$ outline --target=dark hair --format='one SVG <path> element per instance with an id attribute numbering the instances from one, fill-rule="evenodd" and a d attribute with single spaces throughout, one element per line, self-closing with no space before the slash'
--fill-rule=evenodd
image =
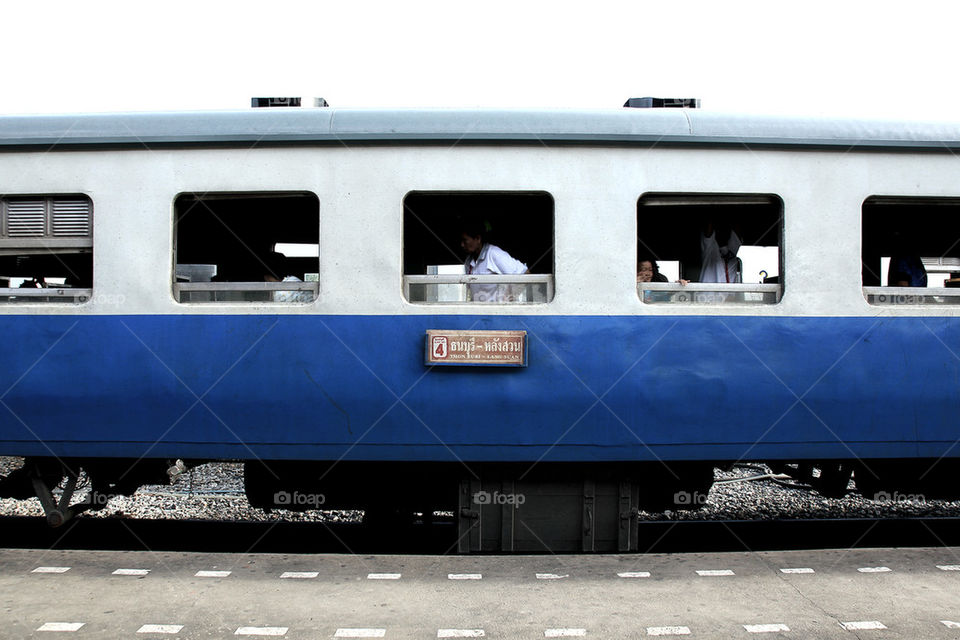
<path id="1" fill-rule="evenodd" d="M 488 237 L 489 231 L 489 225 L 486 221 L 479 217 L 469 217 L 463 219 L 461 222 L 461 232 L 471 237 Z"/>
<path id="2" fill-rule="evenodd" d="M 286 276 L 287 260 L 286 256 L 278 252 L 272 251 L 263 256 L 263 269 L 264 273 L 275 277 L 280 281 Z"/>
<path id="3" fill-rule="evenodd" d="M 640 256 L 637 261 L 637 271 L 639 272 L 641 262 L 648 262 L 651 264 L 653 273 L 651 280 L 653 282 L 668 282 L 668 278 L 659 272 L 659 267 L 656 260 L 648 256 Z"/>

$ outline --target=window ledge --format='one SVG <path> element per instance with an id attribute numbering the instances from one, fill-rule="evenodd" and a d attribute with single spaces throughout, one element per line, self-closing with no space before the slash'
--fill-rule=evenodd
<path id="1" fill-rule="evenodd" d="M 404 275 L 403 280 L 404 295 L 407 301 L 417 304 L 530 304 L 547 303 L 553 300 L 554 292 L 554 278 L 552 274 L 485 275 L 462 274 L 460 275 Z"/>
<path id="2" fill-rule="evenodd" d="M 774 304 L 779 303 L 782 297 L 782 284 L 718 283 L 689 283 L 685 285 L 678 283 L 651 283 L 638 283 L 638 292 L 644 303 L 651 304 Z"/>
<path id="3" fill-rule="evenodd" d="M 92 298 L 92 289 L 88 288 L 53 287 L 43 288 L 0 288 L 0 302 L 17 303 L 57 302 L 76 303 L 84 303 Z"/>
<path id="4" fill-rule="evenodd" d="M 960 288 L 925 287 L 863 287 L 863 293 L 869 304 L 882 306 L 921 305 L 960 305 Z"/>

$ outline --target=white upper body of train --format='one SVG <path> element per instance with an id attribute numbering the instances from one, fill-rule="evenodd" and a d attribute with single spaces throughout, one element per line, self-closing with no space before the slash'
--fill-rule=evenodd
<path id="1" fill-rule="evenodd" d="M 960 210 L 960 126 L 737 117 L 683 110 L 533 111 L 369 111 L 295 109 L 214 113 L 126 114 L 0 117 L 0 194 L 7 201 L 75 196 L 90 201 L 93 289 L 86 302 L 0 302 L 0 314 L 409 314 L 569 315 L 954 316 L 960 313 L 946 289 L 935 289 L 944 298 L 907 304 L 870 304 L 866 294 L 864 271 L 864 224 L 871 224 L 865 203 L 904 208 L 906 222 L 932 237 L 952 234 L 952 223 L 939 227 L 936 216 Z M 202 204 L 215 198 L 296 194 L 315 199 L 319 260 L 313 300 L 306 303 L 180 302 L 174 294 L 179 263 L 176 221 L 185 213 L 184 196 Z M 409 235 L 416 226 L 408 198 L 436 196 L 431 216 L 444 198 L 479 194 L 535 195 L 550 211 L 538 242 L 549 245 L 549 262 L 538 271 L 552 288 L 549 299 L 533 304 L 428 303 L 410 300 L 404 278 L 412 275 Z M 650 304 L 639 295 L 635 276 L 638 251 L 643 252 L 646 210 L 664 225 L 675 224 L 676 234 L 699 232 L 688 207 L 716 202 L 734 207 L 738 199 L 780 209 L 781 216 L 771 216 L 779 262 L 776 304 Z M 6 231 L 0 240 L 7 256 L 17 254 L 17 239 Z M 267 237 L 275 215 L 265 208 L 261 224 Z M 457 248 L 456 236 L 439 240 Z M 522 206 L 509 215 L 522 218 Z"/>

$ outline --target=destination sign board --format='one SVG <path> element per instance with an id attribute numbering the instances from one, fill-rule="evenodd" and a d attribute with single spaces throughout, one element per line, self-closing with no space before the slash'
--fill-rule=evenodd
<path id="1" fill-rule="evenodd" d="M 426 365 L 522 366 L 527 366 L 527 340 L 526 331 L 459 330 L 449 330 L 429 329 L 426 336 Z"/>

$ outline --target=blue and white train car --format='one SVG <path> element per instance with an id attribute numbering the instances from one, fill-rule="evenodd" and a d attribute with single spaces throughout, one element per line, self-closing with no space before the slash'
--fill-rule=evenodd
<path id="1" fill-rule="evenodd" d="M 279 109 L 227 112 L 0 117 L 0 327 L 5 345 L 0 377 L 0 455 L 27 457 L 28 465 L 0 485 L 8 496 L 42 490 L 85 467 L 101 495 L 127 492 L 164 474 L 170 460 L 245 460 L 250 500 L 267 507 L 280 492 L 319 490 L 327 506 L 450 508 L 489 479 L 537 488 L 568 481 L 631 482 L 633 509 L 708 490 L 714 465 L 749 459 L 812 464 L 845 487 L 852 469 L 862 491 L 923 486 L 956 495 L 960 432 L 960 290 L 951 287 L 960 268 L 960 126 L 738 117 L 689 110 L 521 111 Z M 461 232 L 466 218 L 481 219 L 487 238 L 529 267 L 523 276 L 478 276 L 462 272 Z M 743 241 L 734 283 L 700 283 L 701 237 L 707 228 Z M 926 266 L 927 287 L 903 287 L 896 266 L 905 257 Z M 433 361 L 428 331 L 468 350 L 461 360 Z M 637 284 L 637 259 L 656 260 L 673 282 Z M 493 360 L 477 349 L 515 350 L 519 360 Z M 485 301 L 470 297 L 482 285 L 508 292 Z M 64 512 L 46 495 L 52 521 Z"/>

